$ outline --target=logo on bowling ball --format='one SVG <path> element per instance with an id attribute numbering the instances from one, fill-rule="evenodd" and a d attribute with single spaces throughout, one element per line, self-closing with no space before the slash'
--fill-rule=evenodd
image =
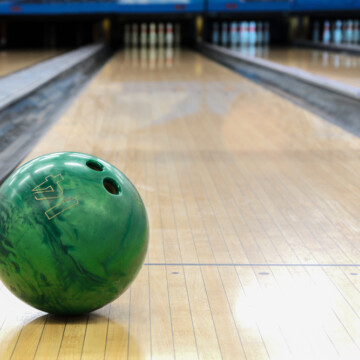
<path id="1" fill-rule="evenodd" d="M 60 174 L 54 175 L 56 176 L 50 175 L 45 177 L 45 181 L 34 188 L 32 191 L 35 199 L 39 201 L 46 200 L 59 200 L 56 204 L 48 209 L 45 213 L 46 217 L 51 220 L 60 214 L 79 204 L 79 203 L 76 197 L 65 198 L 63 190 L 59 183 L 64 180 L 63 176 Z"/>

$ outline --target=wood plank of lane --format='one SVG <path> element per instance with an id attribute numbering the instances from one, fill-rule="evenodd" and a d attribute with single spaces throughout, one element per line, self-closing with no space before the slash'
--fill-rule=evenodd
<path id="1" fill-rule="evenodd" d="M 245 355 L 242 338 L 236 325 L 235 318 L 229 303 L 226 292 L 224 292 L 222 280 L 219 271 L 218 267 L 206 266 L 201 269 L 202 270 L 207 293 L 216 328 L 223 359 L 240 359 L 245 357 Z"/>
<path id="2" fill-rule="evenodd" d="M 84 342 L 83 345 L 81 357 L 87 359 L 93 359 L 104 358 L 106 347 L 107 336 L 109 323 L 109 316 L 110 306 L 108 305 L 104 307 L 89 314 L 88 319 Z"/>
<path id="3" fill-rule="evenodd" d="M 150 302 L 151 306 L 150 311 L 151 321 L 151 357 L 156 359 L 157 358 L 171 359 L 175 358 L 174 337 L 170 303 L 168 279 L 168 274 L 165 266 L 155 266 L 153 267 L 149 267 L 149 280 Z"/>
<path id="4" fill-rule="evenodd" d="M 195 332 L 197 348 L 199 359 L 222 359 L 222 355 L 218 335 L 208 297 L 204 282 L 204 277 L 200 266 L 186 266 L 184 269 L 184 273 L 187 280 L 189 300 L 190 304 Z"/>
<path id="5" fill-rule="evenodd" d="M 128 317 L 129 317 L 129 336 L 127 354 L 127 358 L 140 359 L 147 359 L 151 357 L 151 329 L 149 283 L 149 271 L 145 266 L 140 272 L 138 278 L 131 287 L 129 291 L 130 301 L 130 305 Z M 108 357 L 111 357 L 111 353 L 108 353 Z"/>
<path id="6" fill-rule="evenodd" d="M 86 331 L 88 321 L 88 317 L 86 314 L 85 316 L 73 317 L 65 319 L 66 326 L 62 337 L 61 344 L 58 355 L 57 359 L 63 360 L 72 359 L 80 359 L 81 357 Z"/>
<path id="7" fill-rule="evenodd" d="M 15 347 L 11 355 L 11 359 L 33 359 L 36 353 L 38 346 L 40 340 L 45 326 L 46 316 L 44 316 L 35 319 L 23 326 Z"/>
<path id="8" fill-rule="evenodd" d="M 172 266 L 167 268 L 169 292 L 169 298 L 171 310 L 171 315 L 174 338 L 174 343 L 175 359 L 188 359 L 190 360 L 198 358 L 198 353 L 195 335 L 194 324 L 189 300 L 187 280 L 182 266 Z"/>
<path id="9" fill-rule="evenodd" d="M 252 348 L 251 351 L 256 351 L 263 352 L 265 358 L 275 359 L 280 358 L 286 359 L 292 357 L 292 351 L 289 347 L 288 341 L 285 337 L 285 335 L 278 325 L 273 307 L 273 302 L 266 298 L 258 281 L 254 267 L 236 267 L 236 271 L 240 280 L 244 292 L 245 300 L 244 305 L 239 305 L 242 311 L 246 311 L 251 320 L 256 327 L 263 342 L 262 346 L 256 349 Z"/>
<path id="10" fill-rule="evenodd" d="M 40 340 L 46 319 L 43 312 L 33 309 L 16 298 L 2 285 L 0 292 L 0 306 L 1 310 L 0 315 L 0 359 L 18 358 L 22 358 L 26 359 L 33 358 Z M 26 352 L 26 348 L 28 348 L 28 352 Z"/>
<path id="11" fill-rule="evenodd" d="M 224 286 L 224 290 L 228 299 L 231 310 L 234 315 L 234 319 L 240 335 L 241 337 L 245 355 L 247 359 L 270 359 L 265 340 L 259 330 L 259 326 L 253 314 L 253 305 L 251 301 L 247 299 L 245 292 L 241 283 L 241 279 L 235 268 L 236 267 L 219 267 L 220 275 Z"/>
<path id="12" fill-rule="evenodd" d="M 54 359 L 58 356 L 66 325 L 62 318 L 60 318 L 51 315 L 47 315 L 42 335 L 39 342 L 37 350 L 35 354 L 34 359 L 47 359 L 49 358 Z"/>
<path id="13" fill-rule="evenodd" d="M 109 317 L 109 324 L 106 344 L 105 359 L 114 360 L 128 359 L 129 341 L 130 335 L 129 331 L 129 327 L 130 295 L 131 291 L 129 289 L 121 296 L 111 304 L 111 307 Z"/>
<path id="14" fill-rule="evenodd" d="M 300 284 L 293 280 L 288 282 L 284 279 L 278 282 L 271 268 L 269 272 L 261 268 L 255 268 L 255 273 L 262 292 L 264 301 L 259 300 L 259 306 L 262 308 L 263 314 L 270 314 L 269 317 L 279 328 L 293 353 L 300 354 L 302 353 L 310 358 L 315 358 L 319 356 L 325 356 L 328 358 L 336 358 L 338 353 L 327 333 L 322 327 L 321 319 L 318 315 L 317 311 L 308 306 L 308 302 L 300 295 L 305 276 L 301 277 Z M 305 282 L 305 286 L 311 288 L 311 284 Z"/>
<path id="15" fill-rule="evenodd" d="M 341 267 L 320 268 L 308 269 L 310 279 L 315 285 L 317 289 L 327 300 L 329 309 L 325 319 L 330 338 L 331 338 L 339 354 L 345 358 L 351 354 L 358 354 L 360 350 L 359 338 L 360 334 L 360 326 L 358 322 L 360 318 L 359 310 L 355 305 L 359 303 L 360 295 L 358 291 L 351 292 L 352 298 L 349 298 L 349 292 L 352 288 L 346 275 Z"/>

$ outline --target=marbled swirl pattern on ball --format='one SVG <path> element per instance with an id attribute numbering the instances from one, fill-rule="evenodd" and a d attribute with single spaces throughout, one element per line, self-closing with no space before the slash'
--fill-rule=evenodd
<path id="1" fill-rule="evenodd" d="M 145 208 L 138 192 L 125 175 L 107 162 L 85 154 L 64 152 L 42 156 L 27 163 L 13 173 L 0 188 L 0 275 L 3 282 L 14 294 L 27 303 L 41 310 L 56 314 L 78 314 L 88 312 L 103 306 L 116 298 L 127 289 L 140 270 L 146 254 L 148 243 L 148 223 Z M 104 187 L 104 181 L 115 185 L 116 194 L 111 193 Z M 88 160 L 96 161 L 102 171 L 97 171 L 87 165 Z"/>

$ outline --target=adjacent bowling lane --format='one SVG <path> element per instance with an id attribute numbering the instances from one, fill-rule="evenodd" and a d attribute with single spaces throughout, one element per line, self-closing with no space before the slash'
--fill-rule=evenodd
<path id="1" fill-rule="evenodd" d="M 269 49 L 263 48 L 256 49 L 256 47 L 253 55 L 258 57 L 265 58 L 280 64 L 297 68 L 307 71 L 315 75 L 321 76 L 360 88 L 360 56 L 345 54 L 347 53 L 339 53 L 320 50 L 297 48 L 278 48 L 274 47 Z"/>
<path id="2" fill-rule="evenodd" d="M 37 63 L 57 55 L 62 52 L 58 50 L 5 50 L 0 52 L 0 77 L 4 76 L 27 67 L 31 66 Z"/>
<path id="3" fill-rule="evenodd" d="M 115 302 L 87 316 L 74 318 L 56 318 L 32 309 L 14 298 L 3 286 L 0 290 L 0 359 L 29 359 L 235 359 L 356 359 L 360 357 L 360 302 L 359 201 L 360 139 L 231 71 L 193 52 L 174 49 L 162 50 L 132 49 L 116 53 L 68 110 L 31 152 L 25 161 L 45 153 L 68 150 L 91 153 L 112 163 L 125 172 L 141 193 L 148 211 L 150 224 L 150 245 L 145 265 L 130 289 Z"/>

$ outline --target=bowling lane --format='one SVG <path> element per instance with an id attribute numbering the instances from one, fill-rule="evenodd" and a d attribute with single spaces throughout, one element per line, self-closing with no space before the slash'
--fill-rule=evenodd
<path id="1" fill-rule="evenodd" d="M 360 355 L 360 253 L 358 243 L 360 227 L 360 177 L 360 139 L 231 71 L 193 52 L 174 49 L 152 51 L 135 49 L 116 53 L 25 160 L 47 153 L 66 150 L 91 153 L 112 163 L 125 172 L 139 190 L 147 207 L 150 224 L 150 245 L 145 265 L 129 291 L 113 303 L 87 316 L 74 318 L 57 318 L 46 315 L 19 302 L 4 287 L 0 288 L 0 359 L 171 359 L 311 359 L 358 359 Z"/>
<path id="2" fill-rule="evenodd" d="M 360 56 L 318 50 L 298 48 L 255 48 L 253 55 L 273 61 L 280 64 L 297 68 L 307 71 L 312 74 L 324 77 L 344 83 L 353 86 L 360 88 Z"/>
<path id="3" fill-rule="evenodd" d="M 33 65 L 37 63 L 60 54 L 63 51 L 55 50 L 5 50 L 0 52 L 0 77 L 7 75 L 14 72 Z"/>

